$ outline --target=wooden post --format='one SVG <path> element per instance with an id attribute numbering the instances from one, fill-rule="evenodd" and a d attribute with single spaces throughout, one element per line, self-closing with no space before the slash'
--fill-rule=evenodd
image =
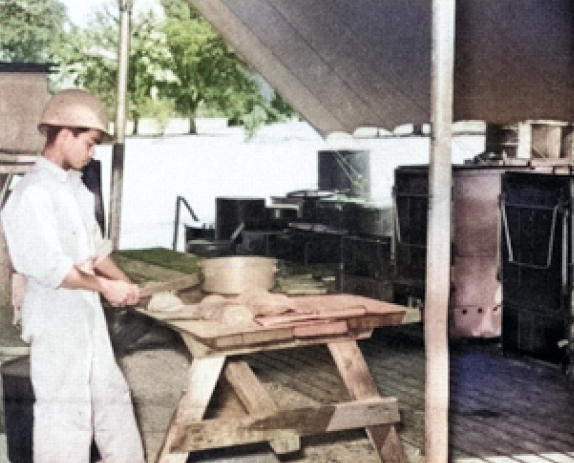
<path id="1" fill-rule="evenodd" d="M 9 310 L 5 307 L 10 304 L 10 300 L 11 296 L 10 292 L 11 278 L 11 273 L 8 250 L 4 233 L 3 228 L 0 226 L 0 311 Z"/>
<path id="2" fill-rule="evenodd" d="M 429 169 L 429 209 L 426 287 L 426 299 L 424 313 L 424 327 L 426 359 L 425 406 L 425 460 L 434 463 L 446 463 L 448 459 L 448 413 L 449 391 L 448 316 L 448 308 L 450 284 L 451 237 L 450 228 L 451 219 L 452 173 L 451 148 L 452 136 L 455 6 L 455 0 L 433 0 L 432 5 L 431 117 L 432 125 L 431 159 Z"/>
<path id="3" fill-rule="evenodd" d="M 110 204 L 108 235 L 112 242 L 114 249 L 118 249 L 119 245 L 121 222 L 121 211 L 123 184 L 123 178 L 125 143 L 125 130 L 127 110 L 127 83 L 130 41 L 130 23 L 133 0 L 118 0 L 120 13 L 120 42 L 118 54 L 117 99 L 117 110 L 115 128 L 115 142 L 113 146 L 112 161 Z"/>

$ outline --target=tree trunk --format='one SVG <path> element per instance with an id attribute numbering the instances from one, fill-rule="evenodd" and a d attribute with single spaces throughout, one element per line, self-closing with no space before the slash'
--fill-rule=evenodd
<path id="1" fill-rule="evenodd" d="M 193 134 L 193 135 L 197 134 L 197 131 L 195 119 L 195 115 L 193 115 L 189 117 L 189 134 Z"/>

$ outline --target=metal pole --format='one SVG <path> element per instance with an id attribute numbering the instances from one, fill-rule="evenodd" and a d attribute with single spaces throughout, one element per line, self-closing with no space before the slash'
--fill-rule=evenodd
<path id="1" fill-rule="evenodd" d="M 117 110 L 115 128 L 115 142 L 113 146 L 111 182 L 109 227 L 108 234 L 114 249 L 118 249 L 121 225 L 121 212 L 123 185 L 124 157 L 125 149 L 125 132 L 127 112 L 127 88 L 129 61 L 131 15 L 133 4 L 133 0 L 118 0 L 120 15 L 120 39 L 118 55 L 117 98 Z"/>
<path id="2" fill-rule="evenodd" d="M 450 288 L 451 235 L 450 231 L 451 217 L 451 207 L 452 163 L 451 159 L 452 137 L 455 8 L 455 0 L 432 0 L 431 108 L 432 135 L 429 174 L 429 211 L 425 306 L 424 313 L 424 326 L 426 361 L 425 404 L 425 460 L 434 463 L 446 463 L 448 458 L 449 355 L 448 350 L 448 307 Z"/>

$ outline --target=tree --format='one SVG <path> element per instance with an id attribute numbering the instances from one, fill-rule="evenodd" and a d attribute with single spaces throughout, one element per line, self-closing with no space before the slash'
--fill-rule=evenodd
<path id="1" fill-rule="evenodd" d="M 0 60 L 10 62 L 29 62 L 48 63 L 52 60 L 55 50 L 63 38 L 64 26 L 67 20 L 66 6 L 58 0 L 0 0 Z"/>
<path id="2" fill-rule="evenodd" d="M 102 98 L 109 108 L 114 108 L 117 100 L 117 56 L 119 41 L 119 13 L 116 2 L 109 2 L 95 12 L 92 23 L 85 29 L 72 28 L 66 43 L 60 48 L 60 60 L 63 75 L 72 80 L 75 85 L 88 89 Z M 153 107 L 158 82 L 168 80 L 168 74 L 165 66 L 169 56 L 157 17 L 150 11 L 133 19 L 130 47 L 128 83 L 128 111 L 130 119 L 134 121 L 136 131 L 140 119 L 147 108 Z"/>
<path id="3" fill-rule="evenodd" d="M 265 98 L 261 91 L 261 79 L 252 72 L 225 43 L 219 34 L 194 10 L 183 0 L 160 0 L 167 17 L 160 19 L 151 11 L 133 17 L 130 50 L 128 84 L 128 111 L 130 119 L 134 121 L 136 133 L 140 118 L 147 115 L 168 117 L 174 112 L 190 119 L 189 133 L 195 133 L 195 119 L 200 112 L 227 116 L 233 123 L 242 124 L 251 136 L 261 124 L 277 121 L 294 113 L 280 96 Z M 58 66 L 57 83 L 60 87 L 73 85 L 85 88 L 101 97 L 109 108 L 115 108 L 117 99 L 117 58 L 119 34 L 119 13 L 117 0 L 110 0 L 94 12 L 90 25 L 82 29 L 72 26 L 63 34 L 64 38 L 55 42 L 53 60 Z"/>
<path id="4" fill-rule="evenodd" d="M 183 0 L 161 0 L 166 16 L 164 27 L 167 44 L 171 56 L 169 66 L 176 79 L 165 83 L 159 89 L 163 95 L 174 100 L 176 110 L 181 114 L 189 117 L 190 122 L 189 133 L 196 133 L 195 120 L 201 107 L 219 111 L 232 119 L 241 121 L 244 116 L 253 112 L 266 113 L 266 105 L 252 74 L 247 67 L 228 46 L 208 22 L 204 19 Z"/>

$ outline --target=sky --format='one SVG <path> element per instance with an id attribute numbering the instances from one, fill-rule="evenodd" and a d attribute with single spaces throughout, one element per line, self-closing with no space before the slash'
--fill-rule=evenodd
<path id="1" fill-rule="evenodd" d="M 76 25 L 82 27 L 88 23 L 91 13 L 105 3 L 117 1 L 115 0 L 60 0 L 67 6 L 69 19 Z M 134 14 L 141 9 L 148 9 L 158 4 L 157 0 L 134 0 Z"/>
<path id="2" fill-rule="evenodd" d="M 67 7 L 68 11 L 68 15 L 72 22 L 78 26 L 82 26 L 86 25 L 90 11 L 104 3 L 104 0 L 61 0 Z"/>

